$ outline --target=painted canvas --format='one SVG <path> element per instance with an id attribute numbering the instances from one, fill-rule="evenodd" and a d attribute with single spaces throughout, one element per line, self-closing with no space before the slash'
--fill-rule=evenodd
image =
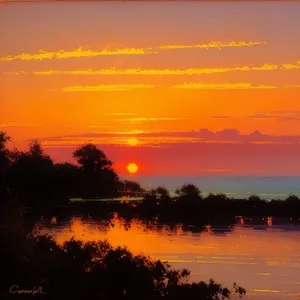
<path id="1" fill-rule="evenodd" d="M 0 5 L 0 116 L 1 276 L 0 299 L 12 299 L 133 300 L 140 299 L 196 300 L 230 299 L 267 300 L 300 299 L 300 3 L 296 1 L 200 1 L 138 1 L 27 1 L 1 0 Z"/>

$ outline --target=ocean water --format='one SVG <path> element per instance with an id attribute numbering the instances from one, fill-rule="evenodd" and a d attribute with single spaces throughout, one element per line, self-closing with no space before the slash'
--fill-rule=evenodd
<path id="1" fill-rule="evenodd" d="M 129 178 L 122 178 L 139 182 L 142 186 L 148 190 L 160 186 L 164 186 L 169 190 L 171 194 L 175 192 L 175 190 L 185 184 L 189 183 L 197 185 L 203 194 L 206 195 L 209 193 L 225 193 L 228 197 L 235 198 L 247 198 L 252 195 L 257 195 L 266 200 L 279 199 L 285 200 L 290 195 L 295 195 L 300 197 L 300 177 L 220 177 L 198 177 L 192 176 L 190 177 L 184 176 L 132 176 Z"/>

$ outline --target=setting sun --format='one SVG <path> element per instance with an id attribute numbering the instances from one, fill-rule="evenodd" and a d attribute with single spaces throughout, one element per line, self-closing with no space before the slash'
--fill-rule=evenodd
<path id="1" fill-rule="evenodd" d="M 133 138 L 128 139 L 127 141 L 130 146 L 136 146 L 138 144 L 138 140 L 137 139 L 133 137 Z"/>
<path id="2" fill-rule="evenodd" d="M 131 163 L 127 165 L 127 170 L 131 173 L 136 173 L 138 171 L 138 167 L 137 164 L 133 163 Z"/>

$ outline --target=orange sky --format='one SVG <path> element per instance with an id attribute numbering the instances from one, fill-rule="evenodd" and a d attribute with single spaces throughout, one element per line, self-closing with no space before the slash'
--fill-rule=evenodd
<path id="1" fill-rule="evenodd" d="M 207 174 L 207 169 L 216 170 L 219 175 L 299 175 L 300 166 L 293 162 L 299 161 L 300 119 L 300 38 L 298 32 L 300 25 L 300 5 L 296 3 L 188 3 L 80 3 L 18 4 L 1 6 L 0 13 L 0 80 L 2 84 L 0 94 L 0 128 L 12 136 L 14 144 L 23 150 L 32 139 L 39 139 L 56 161 L 70 159 L 71 153 L 78 144 L 91 141 L 96 143 L 112 158 L 119 173 L 127 174 L 127 163 L 137 163 L 140 174 L 149 175 Z M 210 137 L 192 133 L 205 128 L 212 132 L 222 132 Z M 242 136 L 227 136 L 228 129 L 236 129 Z M 251 134 L 257 130 L 264 135 L 260 137 Z M 242 140 L 244 135 L 250 135 L 247 141 Z"/>

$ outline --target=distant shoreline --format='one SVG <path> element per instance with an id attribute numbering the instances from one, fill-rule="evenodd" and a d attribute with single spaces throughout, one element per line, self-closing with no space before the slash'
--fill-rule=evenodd
<path id="1" fill-rule="evenodd" d="M 134 180 L 138 182 L 147 190 L 160 186 L 164 186 L 169 191 L 172 196 L 178 186 L 187 183 L 195 184 L 201 191 L 204 196 L 206 196 L 210 193 L 221 193 L 227 195 L 228 198 L 241 199 L 247 198 L 252 195 L 256 195 L 268 201 L 275 199 L 276 200 L 284 200 L 290 195 L 297 195 L 300 199 L 300 176 L 219 176 L 156 176 L 145 176 L 135 175 L 133 176 L 119 176 L 123 180 Z"/>

